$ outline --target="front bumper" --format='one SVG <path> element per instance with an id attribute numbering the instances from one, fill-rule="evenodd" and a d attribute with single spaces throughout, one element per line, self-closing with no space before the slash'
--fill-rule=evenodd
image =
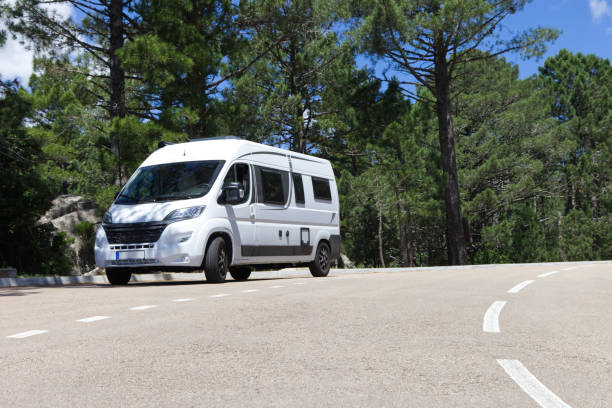
<path id="1" fill-rule="evenodd" d="M 94 249 L 96 265 L 101 268 L 116 267 L 146 267 L 150 268 L 161 267 L 199 267 L 202 263 L 204 249 L 201 223 L 196 219 L 168 223 L 112 224 L 98 227 Z"/>

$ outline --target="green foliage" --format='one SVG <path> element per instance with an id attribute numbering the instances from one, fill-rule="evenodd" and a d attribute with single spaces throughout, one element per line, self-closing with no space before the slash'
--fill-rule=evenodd
<path id="1" fill-rule="evenodd" d="M 143 79 L 142 96 L 159 114 L 153 118 L 170 131 L 184 133 L 190 138 L 201 138 L 217 135 L 215 116 L 217 102 L 213 95 L 218 92 L 217 87 L 223 82 L 222 71 L 227 71 L 225 60 L 245 45 L 235 22 L 237 11 L 230 0 L 168 2 L 159 0 L 137 2 L 135 9 L 142 20 L 141 26 L 145 33 L 126 45 L 119 53 L 123 61 L 122 66 L 139 72 Z"/>
<path id="2" fill-rule="evenodd" d="M 357 71 L 354 60 L 354 47 L 349 41 L 342 41 L 336 25 L 346 16 L 343 7 L 344 3 L 330 0 L 297 0 L 286 2 L 275 0 L 253 0 L 241 3 L 241 9 L 246 17 L 267 23 L 254 26 L 248 46 L 231 60 L 236 66 L 247 66 L 249 61 L 257 60 L 243 75 L 233 80 L 233 87 L 224 93 L 229 109 L 228 125 L 230 132 L 244 135 L 251 139 L 288 147 L 297 152 L 316 152 L 330 145 L 337 134 L 347 130 L 347 124 L 341 114 L 350 109 L 346 102 L 366 78 Z M 232 120 L 237 114 L 245 120 Z"/>
<path id="3" fill-rule="evenodd" d="M 96 225 L 88 221 L 84 221 L 75 225 L 75 231 L 81 242 L 78 249 L 78 253 L 80 260 L 81 267 L 85 268 L 89 268 L 93 267 L 95 263 L 94 254 L 94 248 L 96 232 Z"/>
<path id="4" fill-rule="evenodd" d="M 27 131 L 23 123 L 25 118 L 31 114 L 32 105 L 27 94 L 11 85 L 2 83 L 0 105 L 0 167 L 3 173 L 0 184 L 0 264 L 13 266 L 21 273 L 30 273 L 51 272 L 60 274 L 69 272 L 69 261 L 67 261 L 65 239 L 61 236 L 54 236 L 52 227 L 48 225 L 39 225 L 38 218 L 47 210 L 54 195 L 42 175 L 42 169 L 38 163 L 43 162 L 45 158 L 39 141 L 28 136 Z"/>

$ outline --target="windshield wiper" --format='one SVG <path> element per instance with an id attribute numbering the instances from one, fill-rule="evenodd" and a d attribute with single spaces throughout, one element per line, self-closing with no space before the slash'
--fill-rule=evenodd
<path id="1" fill-rule="evenodd" d="M 128 195 L 123 193 L 120 194 L 116 197 L 119 198 L 125 198 L 133 201 L 137 203 L 141 200 L 140 199 Z"/>

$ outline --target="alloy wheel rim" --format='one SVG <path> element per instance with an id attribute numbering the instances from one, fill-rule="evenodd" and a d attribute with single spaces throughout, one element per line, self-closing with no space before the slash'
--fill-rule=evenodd
<path id="1" fill-rule="evenodd" d="M 223 248 L 222 247 L 219 251 L 218 256 L 218 260 L 217 267 L 218 265 L 218 270 L 222 275 L 225 269 L 225 252 Z"/>
<path id="2" fill-rule="evenodd" d="M 319 252 L 319 265 L 322 270 L 327 270 L 327 269 L 329 265 L 329 258 L 326 246 L 322 246 Z"/>

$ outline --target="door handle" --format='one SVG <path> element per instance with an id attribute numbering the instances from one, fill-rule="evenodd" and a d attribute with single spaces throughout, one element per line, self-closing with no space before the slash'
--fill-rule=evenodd
<path id="1" fill-rule="evenodd" d="M 250 218 L 254 218 L 255 216 L 254 208 L 252 204 L 250 207 Z"/>

